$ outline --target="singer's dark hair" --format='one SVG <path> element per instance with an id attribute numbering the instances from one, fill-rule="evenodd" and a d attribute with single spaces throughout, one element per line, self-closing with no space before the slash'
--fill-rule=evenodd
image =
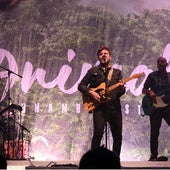
<path id="1" fill-rule="evenodd" d="M 107 50 L 111 56 L 111 54 L 110 49 L 108 47 L 104 46 L 100 47 L 97 51 L 97 56 L 99 56 L 102 50 Z"/>

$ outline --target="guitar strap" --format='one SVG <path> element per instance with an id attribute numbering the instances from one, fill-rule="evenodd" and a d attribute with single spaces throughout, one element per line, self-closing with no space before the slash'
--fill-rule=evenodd
<path id="1" fill-rule="evenodd" d="M 113 73 L 113 69 L 112 67 L 109 71 L 108 76 L 107 74 L 106 86 L 108 87 L 110 83 Z"/>

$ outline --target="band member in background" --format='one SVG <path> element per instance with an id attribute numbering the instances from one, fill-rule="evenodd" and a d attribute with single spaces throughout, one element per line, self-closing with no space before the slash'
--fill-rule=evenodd
<path id="1" fill-rule="evenodd" d="M 85 95 L 90 96 L 92 100 L 96 101 L 96 102 L 101 104 L 93 110 L 93 125 L 94 123 L 93 136 L 91 146 L 91 150 L 100 146 L 102 137 L 103 137 L 105 124 L 107 122 L 109 123 L 113 139 L 113 151 L 119 156 L 120 156 L 122 140 L 122 116 L 121 109 L 120 98 L 125 92 L 125 88 L 122 82 L 118 87 L 107 94 L 107 99 L 110 99 L 103 102 L 101 101 L 105 100 L 105 98 L 95 91 L 90 89 L 100 86 L 100 84 L 104 82 L 106 83 L 106 87 L 110 86 L 116 83 L 119 83 L 122 78 L 122 74 L 121 71 L 115 68 L 112 68 L 110 62 L 112 58 L 111 55 L 109 48 L 105 47 L 101 47 L 97 52 L 97 56 L 100 63 L 98 66 L 95 66 L 88 70 L 88 71 L 78 86 L 78 90 L 84 94 L 82 95 Z"/>
<path id="2" fill-rule="evenodd" d="M 166 59 L 163 57 L 159 57 L 157 60 L 157 66 L 158 70 L 153 72 L 149 74 L 144 84 L 143 91 L 142 89 L 143 94 L 149 95 L 152 100 L 153 104 L 157 102 L 156 100 L 157 96 L 166 92 L 170 90 L 170 73 L 167 72 L 166 68 L 168 64 Z M 155 107 L 152 112 L 149 118 L 150 118 L 150 149 L 151 155 L 149 161 L 158 161 L 161 159 L 159 158 L 164 158 L 164 160 L 167 160 L 166 157 L 162 157 L 158 157 L 158 142 L 159 132 L 161 125 L 162 119 L 163 119 L 168 123 L 166 124 L 170 125 L 170 106 L 168 103 L 169 100 L 170 102 L 170 98 L 165 96 L 165 97 L 161 99 L 164 101 L 162 102 L 168 104 L 164 107 Z"/>

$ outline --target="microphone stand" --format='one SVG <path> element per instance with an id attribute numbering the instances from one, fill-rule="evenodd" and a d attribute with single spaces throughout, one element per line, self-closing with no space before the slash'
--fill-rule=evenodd
<path id="1" fill-rule="evenodd" d="M 107 81 L 108 71 L 107 66 L 104 71 L 106 77 L 105 78 L 105 95 L 107 94 L 108 80 Z M 106 133 L 108 133 L 107 120 L 105 123 L 105 146 L 107 149 L 108 145 L 107 147 L 108 141 L 107 143 L 108 138 L 108 134 Z M 107 96 L 105 96 L 105 97 L 106 97 Z"/>
<path id="2" fill-rule="evenodd" d="M 108 139 L 107 132 L 108 134 L 107 122 L 105 122 L 105 147 L 107 148 L 108 147 L 107 144 L 107 137 Z"/>
<path id="3" fill-rule="evenodd" d="M 105 98 L 109 98 L 107 97 L 109 84 L 110 82 L 110 78 L 112 77 L 110 77 L 112 74 L 114 72 L 109 69 L 111 68 L 105 67 L 104 71 L 105 77 L 105 96 L 104 96 L 106 101 L 107 99 Z M 105 146 L 107 149 L 108 145 L 108 123 L 106 120 L 105 125 Z M 105 61 L 106 63 L 106 59 L 104 59 Z"/>
<path id="4" fill-rule="evenodd" d="M 0 66 L 0 68 L 1 68 L 7 71 L 8 73 L 7 84 L 8 82 L 7 86 L 8 84 L 8 94 L 7 92 L 8 100 L 8 106 L 10 106 L 11 101 L 10 86 L 10 75 L 13 74 L 21 78 L 22 78 L 22 76 L 18 74 L 17 74 L 14 72 L 2 66 Z M 7 156 L 10 156 L 9 150 L 10 138 L 9 140 L 10 134 L 9 136 L 10 128 L 9 129 L 10 122 L 9 118 L 10 114 L 10 111 L 8 111 L 7 122 L 7 129 L 8 127 L 7 132 L 8 133 L 7 136 L 8 145 L 7 152 Z M 13 138 L 13 148 L 14 146 L 14 136 Z M 14 148 L 13 149 L 14 151 Z M 13 154 L 14 156 L 14 153 Z"/>

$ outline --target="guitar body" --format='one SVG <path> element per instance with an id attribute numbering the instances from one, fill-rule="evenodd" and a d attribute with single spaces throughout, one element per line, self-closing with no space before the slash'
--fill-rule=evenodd
<path id="1" fill-rule="evenodd" d="M 101 104 L 100 102 L 96 101 L 89 96 L 87 96 L 83 95 L 83 104 L 84 108 L 90 112 L 91 112 L 97 107 Z"/>
<path id="2" fill-rule="evenodd" d="M 152 99 L 149 95 L 145 95 L 142 100 L 142 107 L 145 114 L 146 115 L 150 116 L 153 112 L 155 109 L 159 108 L 163 108 L 169 106 L 169 103 L 166 103 L 163 98 L 165 97 L 168 98 L 170 97 L 170 89 L 167 89 L 159 93 L 156 97 L 155 101 L 154 103 Z"/>
<path id="3" fill-rule="evenodd" d="M 84 95 L 83 96 L 83 104 L 84 108 L 90 112 L 91 112 L 102 103 L 105 101 L 102 101 L 100 102 L 93 99 L 92 98 L 92 97 Z M 98 87 L 89 89 L 92 90 L 96 92 L 102 97 L 103 94 L 105 93 L 106 85 L 105 83 L 101 83 Z"/>
<path id="4" fill-rule="evenodd" d="M 144 111 L 145 115 L 150 116 L 152 114 L 155 109 L 153 105 L 153 102 L 150 96 L 149 95 L 145 95 L 142 100 L 142 105 L 143 113 Z"/>

